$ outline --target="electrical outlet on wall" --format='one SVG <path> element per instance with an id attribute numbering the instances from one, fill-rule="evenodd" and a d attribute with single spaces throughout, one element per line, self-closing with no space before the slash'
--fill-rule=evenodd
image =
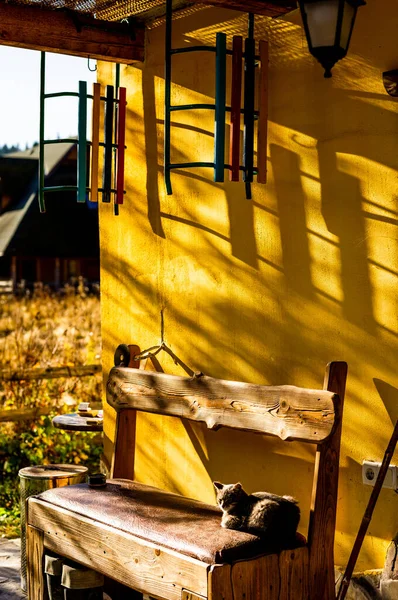
<path id="1" fill-rule="evenodd" d="M 367 460 L 364 460 L 362 464 L 362 478 L 363 484 L 367 485 L 374 486 L 378 476 L 381 465 L 381 463 L 379 463 Z M 397 466 L 393 465 L 390 465 L 386 474 L 383 484 L 384 488 L 392 489 L 396 490 L 398 488 L 397 475 Z"/>

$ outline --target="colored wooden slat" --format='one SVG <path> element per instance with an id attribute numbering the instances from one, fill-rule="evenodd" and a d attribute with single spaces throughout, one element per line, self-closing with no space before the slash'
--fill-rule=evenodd
<path id="1" fill-rule="evenodd" d="M 90 198 L 91 202 L 98 202 L 98 174 L 99 152 L 99 131 L 100 123 L 101 85 L 98 83 L 93 83 L 93 98 L 92 121 L 92 133 L 91 156 L 91 185 Z"/>
<path id="2" fill-rule="evenodd" d="M 225 105 L 226 95 L 226 34 L 222 33 L 217 33 L 216 42 L 216 79 L 215 110 L 214 156 L 214 161 L 215 165 L 214 172 L 214 182 L 224 182 L 224 176 L 225 139 L 225 117 L 226 109 Z"/>
<path id="3" fill-rule="evenodd" d="M 243 40 L 241 36 L 233 36 L 232 59 L 232 70 L 231 93 L 231 117 L 230 140 L 230 163 L 231 167 L 230 176 L 230 181 L 239 181 L 240 177 L 240 132 L 241 110 L 242 71 L 242 60 Z"/>
<path id="4" fill-rule="evenodd" d="M 117 166 L 116 197 L 116 204 L 123 204 L 124 186 L 125 149 L 125 135 L 126 113 L 126 87 L 119 87 L 119 94 L 118 117 L 117 149 Z"/>
<path id="5" fill-rule="evenodd" d="M 114 95 L 114 87 L 108 84 L 106 88 L 105 113 L 105 127 L 104 140 L 105 144 L 103 176 L 103 194 L 102 198 L 103 202 L 109 203 L 111 199 L 112 165 L 113 121 L 114 103 L 113 105 Z"/>
<path id="6" fill-rule="evenodd" d="M 244 147 L 243 160 L 245 169 L 244 172 L 244 181 L 249 182 L 253 182 L 253 165 L 254 143 L 254 99 L 255 77 L 255 40 L 248 37 L 245 41 L 245 68 L 244 91 Z"/>
<path id="7" fill-rule="evenodd" d="M 258 121 L 257 165 L 257 181 L 260 183 L 267 183 L 267 151 L 268 117 L 268 42 L 262 40 L 259 44 L 259 52 L 261 64 L 259 88 L 259 103 L 258 108 L 259 112 Z"/>
<path id="8" fill-rule="evenodd" d="M 78 188 L 77 193 L 77 201 L 82 203 L 86 201 L 87 166 L 87 137 L 86 133 L 87 125 L 87 81 L 79 81 L 79 97 L 78 120 L 78 160 L 77 183 Z"/>

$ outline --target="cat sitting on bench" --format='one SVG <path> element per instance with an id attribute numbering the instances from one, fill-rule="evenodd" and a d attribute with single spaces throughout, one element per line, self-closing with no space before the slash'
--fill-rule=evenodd
<path id="1" fill-rule="evenodd" d="M 223 512 L 221 523 L 222 527 L 246 532 L 264 538 L 264 542 L 275 551 L 295 546 L 297 528 L 300 518 L 300 510 L 296 500 L 290 496 L 281 496 L 265 492 L 256 492 L 249 495 L 243 489 L 241 483 L 231 484 L 225 484 L 215 481 L 213 483 L 216 490 L 218 504 Z"/>

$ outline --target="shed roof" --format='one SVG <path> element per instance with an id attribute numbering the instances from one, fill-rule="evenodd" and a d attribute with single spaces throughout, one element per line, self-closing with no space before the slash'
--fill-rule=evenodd
<path id="1" fill-rule="evenodd" d="M 13 201 L 0 216 L 0 256 L 4 255 L 24 217 L 37 195 L 38 188 L 37 171 L 36 165 L 39 157 L 39 145 L 27 150 L 14 152 L 0 156 L 0 179 L 4 178 L 4 184 L 7 188 L 7 193 L 13 196 Z M 77 143 L 71 140 L 71 143 L 53 144 L 45 147 L 45 174 L 50 175 L 64 157 L 68 154 Z M 34 165 L 29 165 L 29 161 L 35 161 Z M 7 182 L 7 175 L 10 176 Z"/>

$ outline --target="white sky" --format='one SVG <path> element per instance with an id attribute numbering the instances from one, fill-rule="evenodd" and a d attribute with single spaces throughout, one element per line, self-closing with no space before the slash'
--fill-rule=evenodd
<path id="1" fill-rule="evenodd" d="M 18 145 L 23 149 L 39 140 L 39 105 L 40 83 L 40 52 L 4 46 L 0 46 L 0 80 L 1 84 L 0 103 L 0 148 L 3 144 L 12 145 Z M 96 81 L 96 72 L 89 72 L 86 59 L 50 53 L 46 53 L 46 92 L 78 91 L 78 80 L 84 80 L 88 82 L 88 93 L 92 93 L 92 83 Z M 77 98 L 55 98 L 45 100 L 45 138 L 77 136 Z M 91 105 L 89 101 L 88 106 L 88 135 L 90 125 Z M 96 62 L 90 59 L 90 67 L 94 68 Z"/>

